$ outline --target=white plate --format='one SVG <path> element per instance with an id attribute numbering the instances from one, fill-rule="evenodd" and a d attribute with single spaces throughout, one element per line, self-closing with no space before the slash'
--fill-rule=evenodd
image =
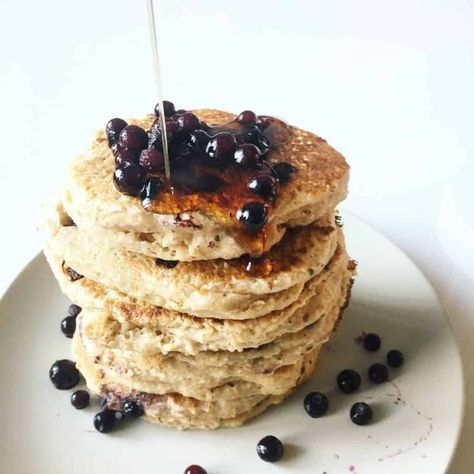
<path id="1" fill-rule="evenodd" d="M 358 219 L 347 215 L 345 227 L 350 254 L 359 261 L 359 272 L 354 289 L 352 302 L 336 335 L 325 347 L 316 376 L 281 406 L 273 408 L 242 428 L 202 432 L 181 432 L 138 422 L 108 435 L 97 433 L 92 426 L 92 418 L 97 409 L 96 404 L 82 411 L 74 410 L 69 403 L 69 392 L 55 390 L 48 379 L 48 370 L 53 360 L 68 357 L 70 341 L 59 333 L 59 323 L 66 313 L 68 301 L 61 295 L 42 255 L 35 258 L 19 276 L 7 292 L 0 305 L 0 400 L 1 414 L 0 437 L 0 472 L 20 474 L 41 473 L 145 473 L 180 474 L 189 464 L 196 463 L 206 468 L 209 474 L 266 473 L 411 473 L 421 471 L 432 474 L 444 472 L 454 450 L 461 423 L 463 403 L 463 382 L 459 356 L 448 323 L 431 287 L 416 267 L 398 248 Z M 406 355 L 406 364 L 400 369 L 391 369 L 391 382 L 376 387 L 367 382 L 365 372 L 370 363 L 383 360 L 387 349 L 398 348 Z M 255 455 L 256 442 L 267 433 L 277 435 L 287 447 L 284 459 L 275 464 L 264 463 Z M 331 400 L 330 413 L 322 419 L 311 419 L 305 413 L 301 404 L 305 394 L 314 388 L 326 392 Z M 337 371 L 347 367 L 355 368 L 364 376 L 361 391 L 353 395 L 342 395 L 334 388 Z M 348 412 L 352 402 L 364 400 L 373 405 L 375 420 L 370 426 L 358 427 L 349 421 Z M 353 340 L 363 331 L 374 331 L 382 336 L 382 350 L 374 354 L 368 353 Z"/>

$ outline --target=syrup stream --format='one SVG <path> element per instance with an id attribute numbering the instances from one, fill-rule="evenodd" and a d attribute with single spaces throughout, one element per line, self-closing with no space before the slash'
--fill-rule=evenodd
<path id="1" fill-rule="evenodd" d="M 153 0 L 147 0 L 149 26 L 151 46 L 154 64 L 156 88 L 160 114 L 160 126 L 162 138 L 163 150 L 165 166 L 165 173 L 168 183 L 170 179 L 170 165 L 168 149 L 168 144 L 166 130 L 166 124 L 164 111 L 161 76 L 158 48 L 158 44 L 156 30 L 155 15 L 154 11 Z"/>

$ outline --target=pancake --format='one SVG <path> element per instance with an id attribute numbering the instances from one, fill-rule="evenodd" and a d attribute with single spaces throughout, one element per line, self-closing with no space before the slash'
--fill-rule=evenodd
<path id="1" fill-rule="evenodd" d="M 231 130 L 235 138 L 223 137 L 208 141 L 202 131 L 190 134 L 181 126 L 172 142 L 171 181 L 164 182 L 161 173 L 147 171 L 145 193 L 143 169 L 124 161 L 115 172 L 122 194 L 114 185 L 115 160 L 104 131 L 98 132 L 87 150 L 74 161 L 60 197 L 44 208 L 45 255 L 63 291 L 81 308 L 72 342 L 72 355 L 90 390 L 101 397 L 109 408 L 122 411 L 124 401 L 136 401 L 144 408 L 145 420 L 180 429 L 212 429 L 224 426 L 238 426 L 274 404 L 278 404 L 313 374 L 321 346 L 332 336 L 349 301 L 355 268 L 346 251 L 343 233 L 336 216 L 335 206 L 346 197 L 349 171 L 345 158 L 318 136 L 274 119 L 252 117 L 250 125 L 241 119 L 214 131 Z M 121 134 L 120 143 L 113 143 L 119 161 L 126 152 L 132 160 L 138 159 L 138 140 L 144 145 L 149 136 L 134 137 L 131 127 Z M 215 110 L 197 110 L 199 119 L 211 126 L 230 122 L 234 115 Z M 238 144 L 242 141 L 261 144 L 268 151 L 263 159 L 254 148 Z M 158 171 L 160 155 L 148 149 L 140 158 L 153 160 Z M 149 129 L 156 116 L 127 122 Z M 240 158 L 246 162 L 230 164 L 227 160 Z M 126 191 L 143 197 L 130 197 Z"/>
<path id="2" fill-rule="evenodd" d="M 305 283 L 323 270 L 334 254 L 339 241 L 343 245 L 342 231 L 334 224 L 334 216 L 330 214 L 309 226 L 290 229 L 283 239 L 265 255 L 264 265 L 270 265 L 270 271 L 263 275 L 255 275 L 244 270 L 248 260 L 243 258 L 228 260 L 219 259 L 210 261 L 182 262 L 171 268 L 161 262 L 157 263 L 153 258 L 111 247 L 76 226 L 61 227 L 57 221 L 50 222 L 48 239 L 45 246 L 46 253 L 63 260 L 66 273 L 76 275 L 84 276 L 104 286 L 121 292 L 155 306 L 159 306 L 197 316 L 224 319 L 249 319 L 283 308 L 296 300 L 303 290 Z"/>
<path id="3" fill-rule="evenodd" d="M 92 309 L 96 317 L 90 317 L 84 330 L 105 345 L 148 353 L 158 350 L 165 354 L 172 351 L 178 351 L 191 355 L 204 350 L 217 350 L 238 351 L 263 345 L 286 333 L 295 332 L 316 321 L 346 292 L 354 273 L 354 264 L 348 260 L 347 252 L 339 246 L 334 256 L 322 272 L 306 283 L 298 299 L 287 307 L 258 318 L 243 320 L 221 320 L 209 318 L 200 318 L 154 306 L 136 300 L 116 291 L 108 289 L 86 278 L 72 282 L 62 271 L 61 259 L 52 260 L 49 255 L 49 262 L 63 290 L 69 298 L 81 307 Z"/>
<path id="4" fill-rule="evenodd" d="M 207 401 L 214 400 L 216 396 L 220 398 L 235 398 L 235 383 L 243 383 L 248 386 L 244 393 L 248 395 L 256 393 L 278 395 L 285 393 L 293 382 L 295 375 L 299 370 L 305 354 L 327 341 L 341 314 L 341 308 L 346 298 L 346 295 L 318 321 L 295 333 L 288 333 L 267 344 L 255 349 L 248 349 L 242 352 L 215 351 L 204 351 L 192 356 L 185 355 L 179 352 L 173 352 L 165 355 L 160 353 L 147 354 L 106 347 L 87 337 L 82 330 L 82 320 L 86 321 L 90 314 L 83 310 L 79 317 L 79 330 L 76 330 L 74 348 L 78 343 L 84 347 L 97 368 L 107 376 L 110 381 L 123 384 L 135 390 L 160 394 L 173 392 Z M 232 389 L 224 391 L 218 389 L 232 385 Z"/>
<path id="5" fill-rule="evenodd" d="M 174 393 L 159 395 L 133 390 L 119 383 L 113 383 L 108 380 L 104 373 L 97 369 L 85 350 L 80 344 L 74 344 L 74 351 L 78 367 L 86 379 L 88 388 L 94 393 L 104 398 L 109 408 L 120 410 L 125 400 L 135 400 L 143 406 L 146 420 L 155 423 L 180 429 L 215 429 L 221 427 L 236 427 L 241 425 L 247 420 L 258 415 L 271 405 L 280 403 L 300 385 L 310 378 L 314 372 L 319 351 L 317 348 L 306 355 L 298 376 L 295 380 L 293 387 L 286 393 L 281 395 L 244 395 L 238 398 L 226 399 L 217 398 L 212 401 L 204 401 Z"/>
<path id="6" fill-rule="evenodd" d="M 98 234 L 100 238 L 109 241 L 113 245 L 162 259 L 185 261 L 222 258 L 226 259 L 235 258 L 248 252 L 238 237 L 208 212 L 204 213 L 197 209 L 190 209 L 179 214 L 163 214 L 151 213 L 144 210 L 139 199 L 124 195 L 117 191 L 113 184 L 114 159 L 103 131 L 99 131 L 86 151 L 73 162 L 61 199 L 67 214 L 79 227 Z M 266 241 L 263 251 L 267 251 L 283 237 L 287 228 L 309 225 L 331 212 L 338 203 L 346 197 L 349 168 L 343 156 L 314 134 L 291 126 L 288 139 L 270 154 L 270 163 L 286 162 L 294 166 L 297 170 L 292 179 L 279 190 L 278 197 L 266 227 Z M 235 118 L 232 114 L 215 110 L 197 110 L 196 115 L 210 125 L 225 123 Z M 128 120 L 149 129 L 155 117 L 148 116 L 141 120 Z"/>

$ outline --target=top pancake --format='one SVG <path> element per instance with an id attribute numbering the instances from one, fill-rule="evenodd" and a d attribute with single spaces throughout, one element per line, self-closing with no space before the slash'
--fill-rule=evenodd
<path id="1" fill-rule="evenodd" d="M 102 285 L 155 305 L 201 317 L 210 317 L 226 319 L 250 319 L 289 305 L 301 291 L 306 282 L 320 273 L 331 259 L 339 244 L 343 246 L 343 233 L 337 226 L 333 226 L 334 216 L 330 214 L 309 226 L 291 229 L 279 243 L 266 253 L 262 264 L 267 271 L 256 275 L 246 270 L 248 262 L 246 258 L 231 260 L 221 259 L 180 263 L 172 268 L 149 257 L 110 246 L 77 226 L 61 226 L 53 214 L 47 226 L 49 233 L 44 250 L 65 262 L 62 269 L 75 281 L 77 273 Z"/>
<path id="2" fill-rule="evenodd" d="M 161 214 L 148 212 L 142 207 L 140 199 L 121 194 L 113 185 L 114 157 L 108 146 L 105 133 L 100 130 L 88 149 L 74 161 L 62 195 L 62 202 L 67 213 L 78 226 L 95 233 L 116 246 L 162 259 L 186 261 L 222 258 L 227 259 L 238 257 L 247 252 L 230 230 L 211 215 L 194 209 L 180 214 Z M 309 132 L 290 126 L 289 138 L 276 149 L 270 152 L 269 159 L 270 163 L 287 162 L 297 169 L 290 181 L 279 188 L 277 200 L 270 214 L 266 230 L 265 252 L 281 239 L 287 228 L 309 224 L 329 213 L 346 196 L 349 173 L 349 168 L 343 156 L 327 144 L 325 140 Z M 194 114 L 210 125 L 222 124 L 236 118 L 232 114 L 215 110 L 196 110 Z M 128 121 L 148 129 L 156 117 L 150 115 L 141 120 Z"/>

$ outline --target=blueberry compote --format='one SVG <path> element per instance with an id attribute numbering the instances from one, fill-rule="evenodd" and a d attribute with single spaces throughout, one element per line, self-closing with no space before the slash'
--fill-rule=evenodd
<path id="1" fill-rule="evenodd" d="M 106 131 L 109 145 L 115 156 L 116 168 L 113 181 L 120 192 L 141 198 L 143 207 L 150 212 L 169 214 L 177 214 L 188 211 L 202 211 L 228 228 L 251 256 L 259 256 L 265 248 L 265 228 L 278 195 L 279 188 L 287 183 L 295 170 L 290 164 L 272 163 L 272 151 L 288 139 L 289 128 L 283 121 L 267 116 L 258 116 L 247 109 L 231 122 L 218 125 L 210 125 L 203 122 L 193 113 L 182 109 L 176 110 L 172 102 L 166 102 L 165 116 L 171 168 L 170 182 L 165 180 L 162 141 L 159 112 L 155 112 L 155 121 L 148 131 L 119 119 L 112 119 L 107 125 Z"/>

